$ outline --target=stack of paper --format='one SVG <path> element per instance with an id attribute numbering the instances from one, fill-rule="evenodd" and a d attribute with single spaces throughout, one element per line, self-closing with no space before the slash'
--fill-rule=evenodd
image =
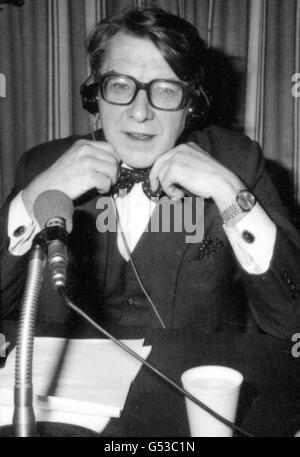
<path id="1" fill-rule="evenodd" d="M 86 427 L 99 432 L 105 427 L 111 417 L 119 417 L 123 409 L 130 386 L 142 364 L 111 341 L 99 339 L 91 340 L 52 338 L 34 338 L 33 377 L 34 399 L 33 405 L 37 421 L 51 421 L 69 423 Z M 15 365 L 15 348 L 8 357 L 5 367 L 0 370 L 0 425 L 11 424 L 12 420 L 14 401 L 13 397 Z M 139 340 L 122 340 L 125 344 L 145 359 L 150 354 L 151 347 L 143 347 L 144 339 Z"/>

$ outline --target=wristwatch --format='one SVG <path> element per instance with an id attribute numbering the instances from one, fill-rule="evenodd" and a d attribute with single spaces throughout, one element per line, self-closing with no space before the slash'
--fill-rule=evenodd
<path id="1" fill-rule="evenodd" d="M 251 192 L 246 189 L 242 189 L 244 190 L 239 191 L 237 195 L 236 200 L 228 207 L 223 211 L 220 214 L 224 224 L 228 223 L 228 222 L 239 214 L 246 212 L 248 212 L 253 208 L 256 203 L 256 198 Z"/>

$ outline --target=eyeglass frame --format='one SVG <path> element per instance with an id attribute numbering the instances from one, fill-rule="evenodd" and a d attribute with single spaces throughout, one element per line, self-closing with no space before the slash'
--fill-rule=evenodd
<path id="1" fill-rule="evenodd" d="M 145 90 L 146 92 L 148 101 L 153 108 L 164 111 L 178 111 L 183 109 L 187 104 L 192 95 L 197 92 L 186 82 L 178 80 L 161 78 L 152 80 L 146 83 L 141 82 L 132 76 L 118 73 L 111 71 L 113 72 L 108 72 L 100 76 L 97 82 L 103 100 L 110 104 L 120 106 L 127 106 L 131 104 L 135 99 L 137 95 L 140 90 Z M 151 100 L 150 95 L 150 89 L 151 85 L 156 82 L 169 82 L 174 83 L 178 85 L 182 88 L 183 92 L 182 100 L 180 104 L 177 108 L 160 108 L 154 105 Z M 114 77 L 112 76 L 127 78 L 131 80 L 135 83 L 135 91 L 132 98 L 129 102 L 125 103 L 118 103 L 109 101 L 104 97 L 104 93 L 103 82 L 107 77 Z"/>

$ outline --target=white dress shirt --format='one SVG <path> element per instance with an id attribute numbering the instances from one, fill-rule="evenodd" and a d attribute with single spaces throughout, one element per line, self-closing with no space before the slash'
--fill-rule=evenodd
<path id="1" fill-rule="evenodd" d="M 276 234 L 276 227 L 258 202 L 253 209 L 223 226 L 237 259 L 244 270 L 251 274 L 262 274 L 266 272 L 270 265 L 274 249 Z M 119 216 L 119 220 L 117 240 L 119 252 L 127 261 L 129 257 L 121 231 L 123 232 L 129 251 L 132 253 L 147 225 L 158 202 L 147 198 L 142 189 L 142 182 L 134 185 L 131 191 L 123 198 L 116 196 L 115 200 Z M 12 200 L 9 208 L 8 227 L 8 235 L 10 239 L 9 250 L 11 254 L 19 256 L 24 254 L 30 249 L 34 236 L 41 230 L 33 215 L 29 215 L 22 198 L 22 191 Z"/>

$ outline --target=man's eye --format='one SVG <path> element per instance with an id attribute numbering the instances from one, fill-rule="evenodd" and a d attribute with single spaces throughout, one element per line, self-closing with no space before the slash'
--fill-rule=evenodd
<path id="1" fill-rule="evenodd" d="M 160 88 L 160 92 L 162 93 L 169 94 L 173 94 L 174 92 L 174 90 L 169 88 Z"/>
<path id="2" fill-rule="evenodd" d="M 166 95 L 173 96 L 177 95 L 179 91 L 179 88 L 172 86 L 161 86 L 154 89 L 162 95 Z"/>
<path id="3" fill-rule="evenodd" d="M 112 82 L 111 81 L 110 88 L 114 90 L 118 90 L 123 91 L 130 90 L 130 85 L 124 82 L 116 81 L 117 82 Z"/>

